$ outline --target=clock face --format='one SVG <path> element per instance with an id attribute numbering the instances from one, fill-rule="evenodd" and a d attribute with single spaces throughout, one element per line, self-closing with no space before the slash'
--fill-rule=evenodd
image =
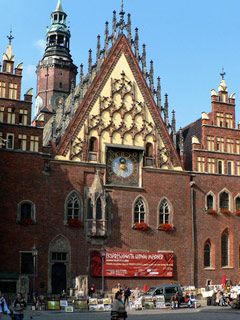
<path id="1" fill-rule="evenodd" d="M 133 172 L 134 168 L 133 163 L 131 159 L 119 156 L 114 159 L 112 163 L 112 169 L 115 174 L 120 177 L 125 178 L 129 177 Z"/>
<path id="2" fill-rule="evenodd" d="M 107 168 L 106 183 L 110 185 L 135 186 L 139 186 L 139 152 L 134 150 L 130 150 L 113 148 L 109 148 L 107 151 Z"/>

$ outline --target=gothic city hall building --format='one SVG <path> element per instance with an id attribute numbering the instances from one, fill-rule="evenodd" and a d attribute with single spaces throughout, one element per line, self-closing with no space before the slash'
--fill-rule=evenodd
<path id="1" fill-rule="evenodd" d="M 0 161 L 1 165 L 0 210 L 1 219 L 0 228 L 0 289 L 5 292 L 17 291 L 56 294 L 73 289 L 86 292 L 89 284 L 95 284 L 97 290 L 110 291 L 118 283 L 133 288 L 168 283 L 178 283 L 184 286 L 190 285 L 200 288 L 210 284 L 221 284 L 223 275 L 234 284 L 239 282 L 240 253 L 240 128 L 235 117 L 235 94 L 230 94 L 223 73 L 218 89 L 211 91 L 208 112 L 202 113 L 196 121 L 177 131 L 174 111 L 169 110 L 168 95 L 162 96 L 160 78 L 155 79 L 153 61 L 147 66 L 146 47 L 139 44 L 138 28 L 132 31 L 130 14 L 125 14 L 123 4 L 119 13 L 114 10 L 111 25 L 106 22 L 103 40 L 98 35 L 95 52 L 89 50 L 88 67 L 76 66 L 71 56 L 70 45 L 71 34 L 66 22 L 67 16 L 61 0 L 58 0 L 56 8 L 51 15 L 51 22 L 47 31 L 44 55 L 36 67 L 37 89 L 35 102 L 32 90 L 27 91 L 21 99 L 22 63 L 16 65 L 11 33 L 0 69 Z"/>

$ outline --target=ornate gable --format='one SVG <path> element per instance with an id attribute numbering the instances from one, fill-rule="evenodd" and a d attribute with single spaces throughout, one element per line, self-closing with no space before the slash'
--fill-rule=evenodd
<path id="1" fill-rule="evenodd" d="M 170 169 L 181 169 L 180 161 L 166 126 L 161 117 L 160 112 L 156 105 L 151 92 L 143 76 L 136 59 L 125 36 L 121 35 L 113 46 L 84 97 L 75 114 L 66 131 L 58 148 L 57 158 L 62 159 L 78 161 L 96 161 L 102 163 L 106 163 L 106 146 L 110 145 L 119 147 L 122 146 L 129 148 L 140 148 L 145 151 L 147 143 L 153 145 L 151 157 L 155 159 L 153 163 L 155 167 Z M 91 144 L 91 139 L 95 139 L 95 145 Z"/>

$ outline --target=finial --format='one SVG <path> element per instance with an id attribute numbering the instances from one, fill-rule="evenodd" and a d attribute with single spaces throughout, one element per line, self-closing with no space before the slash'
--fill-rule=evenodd
<path id="1" fill-rule="evenodd" d="M 97 45 L 96 58 L 97 62 L 98 61 L 100 57 L 100 53 L 101 47 L 100 38 L 101 38 L 99 34 L 97 37 Z"/>
<path id="2" fill-rule="evenodd" d="M 81 64 L 80 67 L 80 83 L 82 86 L 83 80 L 83 64 Z"/>
<path id="3" fill-rule="evenodd" d="M 90 77 L 92 70 L 92 51 L 90 48 L 89 52 L 88 65 L 88 69 L 89 77 Z"/>
<path id="4" fill-rule="evenodd" d="M 183 156 L 184 149 L 184 145 L 183 132 L 181 127 L 180 126 L 179 133 L 179 145 L 180 155 Z"/>
<path id="5" fill-rule="evenodd" d="M 12 29 L 10 29 L 9 37 L 8 35 L 7 37 L 9 41 L 9 45 L 13 44 L 12 43 L 12 41 L 14 38 L 12 35 Z"/>
<path id="6" fill-rule="evenodd" d="M 226 76 L 226 71 L 225 73 L 223 66 L 222 68 L 222 73 L 221 71 L 220 75 L 222 78 L 223 81 L 224 79 L 225 74 Z"/>
<path id="7" fill-rule="evenodd" d="M 124 9 L 124 0 L 122 0 L 121 3 L 121 10 L 119 14 L 120 14 L 120 22 L 119 24 L 121 32 L 123 32 L 124 26 L 125 26 L 124 17 L 125 14 Z"/>
<path id="8" fill-rule="evenodd" d="M 131 23 L 131 15 L 129 12 L 128 17 L 127 28 L 128 36 L 128 40 L 131 45 L 132 42 L 132 38 Z"/>
<path id="9" fill-rule="evenodd" d="M 121 0 L 121 12 L 124 12 L 124 0 Z"/>
<path id="10" fill-rule="evenodd" d="M 106 21 L 105 26 L 105 45 L 104 50 L 105 48 L 105 53 L 106 53 L 108 49 L 109 39 L 109 30 L 108 25 L 109 25 L 108 21 Z"/>
<path id="11" fill-rule="evenodd" d="M 142 63 L 142 70 L 144 78 L 146 79 L 147 75 L 147 71 L 146 60 L 146 46 L 147 45 L 143 44 L 143 49 L 141 61 Z"/>
<path id="12" fill-rule="evenodd" d="M 176 121 L 175 114 L 175 110 L 172 110 L 172 124 L 171 125 L 172 129 L 172 133 L 175 134 L 176 132 Z"/>
<path id="13" fill-rule="evenodd" d="M 154 73 L 153 62 L 151 59 L 150 64 L 149 79 L 150 88 L 153 94 L 154 92 Z"/>
<path id="14" fill-rule="evenodd" d="M 157 94 L 156 92 L 157 96 L 157 105 L 161 112 L 161 80 L 159 76 L 157 79 Z"/>
<path id="15" fill-rule="evenodd" d="M 169 107 L 168 100 L 168 95 L 166 92 L 165 96 L 164 109 L 164 120 L 166 125 L 168 125 L 169 118 L 168 111 Z"/>
<path id="16" fill-rule="evenodd" d="M 139 58 L 139 41 L 138 28 L 136 28 L 135 31 L 135 37 L 134 44 L 135 52 L 135 56 L 138 60 Z"/>
<path id="17" fill-rule="evenodd" d="M 112 26 L 112 33 L 113 31 L 112 39 L 113 43 L 115 42 L 117 29 L 117 23 L 116 12 L 114 9 L 113 13 Z"/>

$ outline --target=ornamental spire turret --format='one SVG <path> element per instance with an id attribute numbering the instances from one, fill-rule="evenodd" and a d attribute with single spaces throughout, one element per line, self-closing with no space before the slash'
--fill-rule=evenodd
<path id="1" fill-rule="evenodd" d="M 116 39 L 117 27 L 117 23 L 116 12 L 114 9 L 113 13 L 112 24 L 112 42 L 114 43 Z"/>
<path id="2" fill-rule="evenodd" d="M 128 36 L 128 40 L 131 45 L 132 39 L 132 33 L 131 29 L 132 31 L 131 20 L 131 15 L 129 12 L 128 17 L 127 28 Z"/>
<path id="3" fill-rule="evenodd" d="M 156 94 L 157 98 L 157 105 L 161 113 L 161 80 L 159 76 L 157 79 L 157 90 Z"/>
<path id="4" fill-rule="evenodd" d="M 164 110 L 164 121 L 166 125 L 167 127 L 169 123 L 169 109 L 168 98 L 168 94 L 165 94 Z"/>
<path id="5" fill-rule="evenodd" d="M 101 38 L 99 34 L 97 37 L 97 45 L 96 58 L 97 62 L 98 61 L 100 57 L 101 46 L 100 39 Z"/>
<path id="6" fill-rule="evenodd" d="M 142 72 L 145 79 L 146 79 L 147 75 L 147 71 L 146 60 L 146 46 L 147 45 L 143 44 L 143 49 L 141 61 L 142 63 Z"/>
<path id="7" fill-rule="evenodd" d="M 153 62 L 151 59 L 150 64 L 149 78 L 149 82 L 150 88 L 153 94 L 154 92 L 154 73 Z"/>
<path id="8" fill-rule="evenodd" d="M 138 61 L 139 57 L 139 41 L 138 28 L 136 28 L 135 31 L 134 47 L 135 51 L 135 56 L 137 59 Z"/>

